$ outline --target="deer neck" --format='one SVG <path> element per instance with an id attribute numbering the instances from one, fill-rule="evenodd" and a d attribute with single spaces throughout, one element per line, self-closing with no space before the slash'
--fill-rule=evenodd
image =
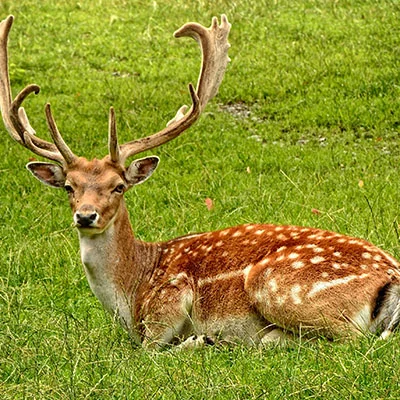
<path id="1" fill-rule="evenodd" d="M 143 242 L 135 239 L 131 226 L 125 203 L 122 203 L 114 220 L 106 230 L 100 234 L 89 235 L 79 231 L 80 250 L 86 276 L 92 291 L 106 309 L 117 318 L 128 331 L 135 336 L 133 325 L 136 293 L 140 286 L 147 283 L 151 276 L 153 271 L 157 264 L 161 250 L 157 244 Z"/>

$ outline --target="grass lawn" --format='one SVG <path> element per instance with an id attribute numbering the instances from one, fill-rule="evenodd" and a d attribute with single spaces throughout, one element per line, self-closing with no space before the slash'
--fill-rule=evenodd
<path id="1" fill-rule="evenodd" d="M 172 32 L 191 19 L 209 25 L 212 16 L 226 13 L 232 25 L 230 64 L 218 95 L 195 126 L 179 138 L 151 152 L 161 157 L 161 165 L 150 181 L 128 192 L 127 201 L 136 235 L 143 240 L 160 241 L 191 232 L 213 230 L 249 221 L 313 226 L 365 238 L 399 258 L 400 142 L 400 7 L 395 1 L 369 0 L 307 0 L 177 1 L 103 0 L 83 1 L 27 0 L 1 0 L 0 18 L 13 14 L 16 18 L 10 40 L 10 72 L 14 93 L 30 82 L 41 85 L 41 94 L 26 100 L 27 113 L 38 134 L 48 139 L 43 107 L 49 101 L 61 132 L 74 152 L 90 157 L 106 155 L 108 108 L 115 106 L 121 142 L 159 131 L 182 104 L 190 101 L 186 84 L 196 81 L 199 67 L 199 51 L 189 39 L 173 39 Z M 77 237 L 64 192 L 43 187 L 23 168 L 32 155 L 13 142 L 1 126 L 0 163 L 0 399 L 400 399 L 400 333 L 383 343 L 370 336 L 348 344 L 321 340 L 311 343 L 301 341 L 288 348 L 207 348 L 191 352 L 148 352 L 134 346 L 127 335 L 103 310 L 90 291 L 81 267 Z M 212 199 L 214 208 L 209 211 L 204 200 Z"/>

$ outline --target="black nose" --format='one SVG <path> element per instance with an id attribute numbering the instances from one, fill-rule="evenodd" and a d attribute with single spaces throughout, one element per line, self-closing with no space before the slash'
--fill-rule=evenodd
<path id="1" fill-rule="evenodd" d="M 90 227 L 97 218 L 98 214 L 95 212 L 78 212 L 75 214 L 76 218 L 76 222 L 79 226 L 84 227 Z"/>

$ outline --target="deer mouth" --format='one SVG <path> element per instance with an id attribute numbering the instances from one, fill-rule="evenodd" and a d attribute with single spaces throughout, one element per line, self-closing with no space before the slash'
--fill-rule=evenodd
<path id="1" fill-rule="evenodd" d="M 115 215 L 107 222 L 96 213 L 97 217 L 93 217 L 89 218 L 89 221 L 83 220 L 78 218 L 75 212 L 74 219 L 74 227 L 77 228 L 80 234 L 87 235 L 98 235 L 103 233 L 109 229 L 114 223 L 117 215 Z"/>
<path id="2" fill-rule="evenodd" d="M 92 236 L 101 234 L 105 231 L 107 227 L 89 226 L 83 226 L 78 224 L 74 224 L 75 228 L 77 228 L 78 232 L 83 235 Z"/>

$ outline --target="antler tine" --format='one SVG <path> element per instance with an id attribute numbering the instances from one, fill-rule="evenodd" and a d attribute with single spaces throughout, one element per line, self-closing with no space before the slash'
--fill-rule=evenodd
<path id="1" fill-rule="evenodd" d="M 202 63 L 197 85 L 196 91 L 190 83 L 189 88 L 192 101 L 192 105 L 186 114 L 187 106 L 181 107 L 174 118 L 166 125 L 168 126 L 159 132 L 147 137 L 131 141 L 120 146 L 120 162 L 124 163 L 127 158 L 134 155 L 159 146 L 175 138 L 192 125 L 197 120 L 209 101 L 215 96 L 217 92 L 224 75 L 229 58 L 227 54 L 230 46 L 227 40 L 231 26 L 225 15 L 222 15 L 220 26 L 216 17 L 212 18 L 212 24 L 210 28 L 206 28 L 198 23 L 187 23 L 174 33 L 175 38 L 186 36 L 194 38 L 199 43 L 202 54 Z"/>
<path id="2" fill-rule="evenodd" d="M 115 112 L 113 107 L 110 107 L 109 116 L 109 142 L 108 140 L 109 151 L 110 157 L 113 162 L 118 163 L 120 162 L 120 151 L 118 143 L 117 134 L 116 123 Z"/>
<path id="3" fill-rule="evenodd" d="M 230 60 L 227 54 L 230 46 L 227 41 L 231 25 L 229 23 L 225 14 L 221 15 L 221 26 L 219 27 L 217 18 L 213 17 L 211 27 L 207 30 L 197 23 L 190 23 L 186 24 L 180 29 L 173 34 L 176 37 L 190 36 L 200 43 L 203 52 L 202 67 L 199 77 L 196 91 L 201 103 L 201 111 L 205 108 L 207 102 L 215 96 L 222 81 L 227 65 Z M 209 36 L 213 41 L 209 40 Z M 210 77 L 212 80 L 210 83 Z"/>
<path id="4" fill-rule="evenodd" d="M 31 140 L 34 145 L 42 149 L 49 150 L 53 152 L 57 153 L 57 148 L 54 144 L 41 139 L 35 136 L 36 132 L 35 131 L 30 124 L 28 118 L 24 109 L 21 105 L 22 103 L 29 94 L 32 93 L 38 94 L 40 91 L 40 87 L 34 84 L 30 84 L 20 91 L 14 100 L 11 104 L 10 109 L 10 117 L 18 134 L 17 141 L 23 145 L 24 145 L 23 136 L 20 135 L 19 132 L 25 131 L 32 136 Z"/>
<path id="5" fill-rule="evenodd" d="M 38 155 L 60 163 L 68 163 L 72 159 L 69 154 L 64 147 L 61 149 L 55 144 L 46 141 L 35 136 L 35 132 L 30 124 L 22 103 L 29 94 L 33 93 L 38 94 L 40 90 L 39 86 L 31 84 L 22 89 L 13 101 L 12 99 L 8 65 L 8 37 L 13 23 L 14 17 L 11 15 L 0 23 L 0 108 L 4 124 L 11 137 L 17 142 Z M 68 160 L 64 158 L 63 153 L 67 154 Z M 57 142 L 64 143 L 62 139 Z M 55 132 L 51 132 L 53 137 Z"/>
<path id="6" fill-rule="evenodd" d="M 62 156 L 67 165 L 71 164 L 75 160 L 76 156 L 73 153 L 69 148 L 63 139 L 58 129 L 52 114 L 50 105 L 48 102 L 45 107 L 46 118 L 52 138 L 55 144 Z"/>

